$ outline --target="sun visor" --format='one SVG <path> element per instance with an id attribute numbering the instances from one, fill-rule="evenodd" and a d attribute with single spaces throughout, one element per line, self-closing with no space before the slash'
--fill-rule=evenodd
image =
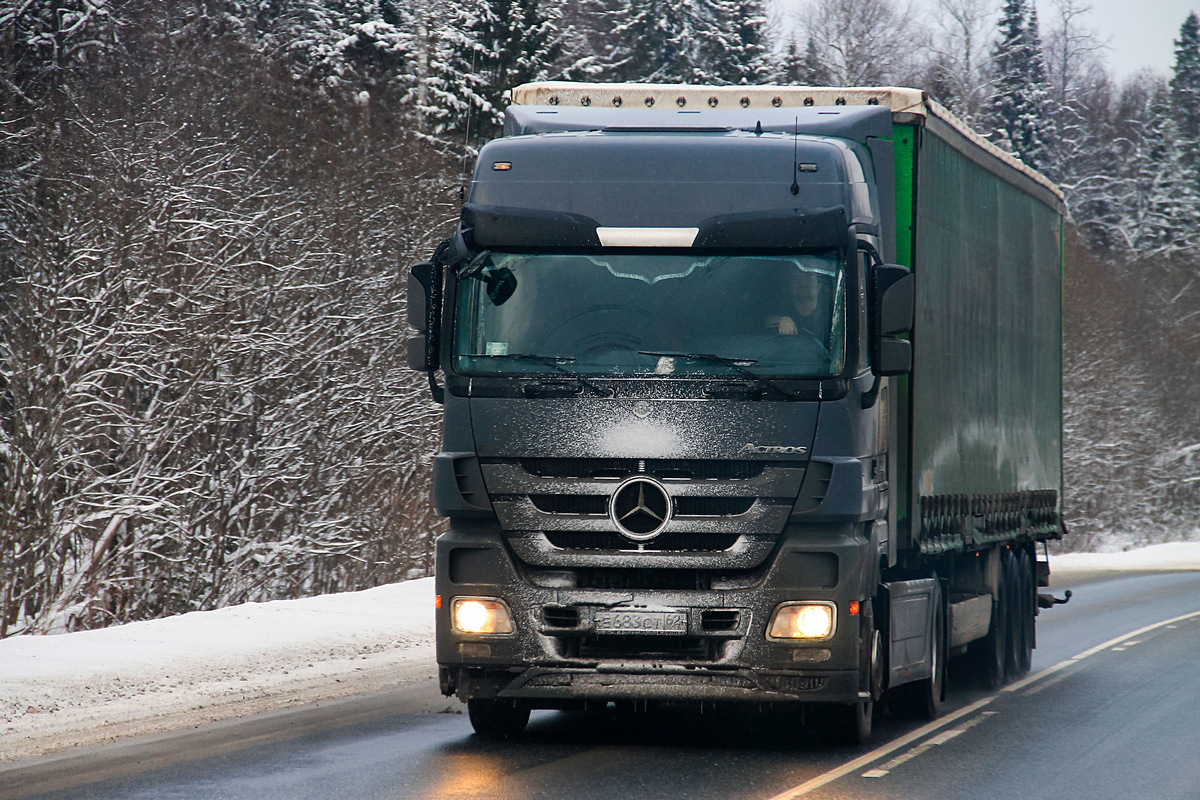
<path id="1" fill-rule="evenodd" d="M 831 208 L 811 209 L 793 209 L 767 214 L 756 212 L 726 215 L 707 219 L 701 225 L 693 246 L 700 248 L 828 249 L 844 245 L 849 224 L 846 210 L 842 205 Z"/>
<path id="2" fill-rule="evenodd" d="M 602 246 L 597 232 L 598 222 L 584 215 L 558 211 L 481 205 L 466 203 L 463 208 L 463 228 L 473 228 L 473 238 L 476 248 L 499 247 L 580 248 L 596 248 Z"/>

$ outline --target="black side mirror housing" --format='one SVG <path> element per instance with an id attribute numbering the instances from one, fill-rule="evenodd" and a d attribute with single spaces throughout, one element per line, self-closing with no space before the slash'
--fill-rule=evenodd
<path id="1" fill-rule="evenodd" d="M 910 333 L 913 325 L 915 304 L 915 280 L 910 270 L 900 265 L 890 264 L 878 264 L 871 271 L 870 357 L 873 373 L 880 376 L 901 375 L 912 371 L 912 343 L 903 337 Z"/>
<path id="2" fill-rule="evenodd" d="M 439 333 L 441 314 L 441 295 L 442 269 L 431 262 L 423 262 L 413 266 L 409 271 L 407 299 L 409 324 L 417 331 L 417 335 L 410 337 L 407 343 L 407 364 L 412 369 L 424 372 L 436 371 L 440 358 Z"/>

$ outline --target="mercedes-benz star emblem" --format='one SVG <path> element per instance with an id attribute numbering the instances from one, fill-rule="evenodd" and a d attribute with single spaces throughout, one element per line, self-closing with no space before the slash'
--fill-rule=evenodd
<path id="1" fill-rule="evenodd" d="M 643 477 L 633 477 L 621 484 L 612 495 L 609 508 L 611 519 L 621 534 L 634 541 L 645 541 L 657 536 L 666 526 L 671 517 L 672 505 L 671 500 L 664 487 L 656 481 Z"/>

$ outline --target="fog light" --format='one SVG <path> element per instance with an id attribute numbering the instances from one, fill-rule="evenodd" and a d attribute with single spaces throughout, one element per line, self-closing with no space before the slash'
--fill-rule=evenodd
<path id="1" fill-rule="evenodd" d="M 832 603 L 800 603 L 783 603 L 775 609 L 768 631 L 768 639 L 788 639 L 823 640 L 832 637 L 835 629 L 835 611 Z"/>
<path id="2" fill-rule="evenodd" d="M 482 634 L 507 634 L 513 632 L 512 618 L 506 605 L 501 600 L 490 598 L 467 598 L 454 598 L 451 605 L 451 617 L 454 630 L 461 633 Z"/>

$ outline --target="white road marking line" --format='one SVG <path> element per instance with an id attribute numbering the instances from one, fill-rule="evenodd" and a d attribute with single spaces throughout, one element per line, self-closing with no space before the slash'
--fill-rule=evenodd
<path id="1" fill-rule="evenodd" d="M 793 800 L 849 774 L 864 768 L 886 756 L 985 707 L 999 697 L 1001 692 L 1008 693 L 1019 691 L 1094 655 L 1153 630 L 1184 621 L 1200 618 L 1200 611 L 1196 611 L 1146 626 L 1103 643 L 1007 686 L 990 696 L 983 698 L 940 719 L 933 721 L 910 733 L 842 765 L 772 797 L 768 800 Z"/>
<path id="2" fill-rule="evenodd" d="M 1026 697 L 1034 695 L 1058 684 L 1070 677 L 1070 673 L 1064 672 L 1051 679 L 1034 686 L 1024 693 Z"/>
<path id="3" fill-rule="evenodd" d="M 978 716 L 953 729 L 940 733 L 922 744 L 888 762 L 881 767 L 863 774 L 863 777 L 882 777 L 899 766 L 921 755 L 934 747 L 948 742 L 997 713 L 997 712 L 984 711 Z"/>

